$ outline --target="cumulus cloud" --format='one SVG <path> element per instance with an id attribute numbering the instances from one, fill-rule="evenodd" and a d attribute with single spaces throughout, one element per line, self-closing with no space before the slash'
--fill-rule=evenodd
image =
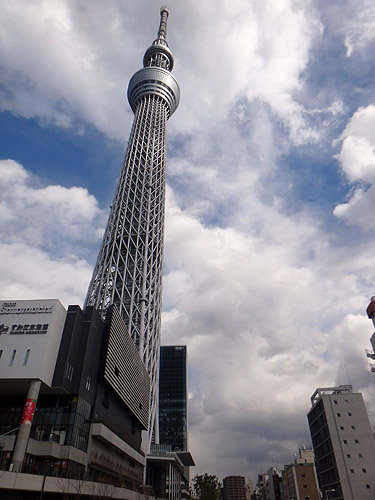
<path id="1" fill-rule="evenodd" d="M 309 111 L 305 105 L 297 100 L 296 95 L 304 84 L 304 72 L 308 62 L 310 49 L 315 38 L 321 36 L 322 26 L 312 2 L 271 1 L 267 2 L 252 2 L 240 1 L 230 5 L 226 2 L 205 2 L 205 6 L 195 6 L 188 20 L 190 30 L 200 32 L 198 37 L 189 37 L 186 46 L 177 44 L 176 52 L 185 64 L 176 66 L 176 72 L 186 84 L 179 113 L 184 113 L 184 121 L 177 126 L 186 132 L 196 129 L 198 123 L 203 126 L 209 126 L 214 122 L 224 119 L 225 114 L 234 106 L 239 97 L 246 97 L 249 102 L 259 100 L 267 104 L 282 122 L 296 144 L 318 140 L 321 131 L 310 122 Z M 178 9 L 175 27 L 187 24 L 181 18 L 181 13 Z M 208 58 L 197 57 L 203 49 Z"/>
<path id="2" fill-rule="evenodd" d="M 24 243 L 53 252 L 57 257 L 65 254 L 68 240 L 70 251 L 75 244 L 78 250 L 80 244 L 86 243 L 90 238 L 97 242 L 100 236 L 97 225 L 104 222 L 104 214 L 100 209 L 96 200 L 85 188 L 76 187 L 68 188 L 56 185 L 51 185 L 44 187 L 37 187 L 32 177 L 23 166 L 12 160 L 0 160 L 0 188 L 1 192 L 0 215 L 0 231 L 3 241 L 10 243 Z"/>
<path id="3" fill-rule="evenodd" d="M 82 306 L 85 290 L 87 288 L 92 271 L 92 267 L 84 260 L 71 255 L 61 259 L 57 258 L 38 248 L 22 243 L 0 243 L 0 285 L 2 298 L 11 300 L 57 298 L 67 307 L 70 304 L 77 304 Z"/>
<path id="4" fill-rule="evenodd" d="M 38 186 L 39 180 L 31 175 L 23 166 L 12 160 L 0 160 L 0 284 L 3 297 L 14 299 L 55 297 L 63 301 L 65 305 L 74 302 L 81 304 L 92 268 L 86 261 L 91 246 L 99 244 L 100 232 L 100 224 L 104 222 L 104 213 L 99 209 L 96 199 L 83 188 L 73 187 L 69 189 L 61 186 L 53 185 L 42 187 Z"/>
<path id="5" fill-rule="evenodd" d="M 1 70 L 3 90 L 1 94 L 1 109 L 22 115 L 27 118 L 35 117 L 45 121 L 50 121 L 61 127 L 71 127 L 77 120 L 91 122 L 101 131 L 116 138 L 122 138 L 125 113 L 115 102 L 125 101 L 123 85 L 127 78 L 122 74 L 123 67 L 115 67 L 111 54 L 111 35 L 108 36 L 108 43 L 105 55 L 101 51 L 100 37 L 105 36 L 101 26 L 106 23 L 109 11 L 98 3 L 95 8 L 96 17 L 95 38 L 90 32 L 82 2 L 73 3 L 52 0 L 48 1 L 29 2 L 19 1 L 2 6 L 2 28 L 0 38 Z M 107 27 L 117 37 L 119 46 L 127 44 L 127 37 L 121 22 Z M 116 9 L 116 3 L 112 3 L 110 9 Z M 102 95 L 107 95 L 106 101 L 102 99 Z M 97 43 L 92 43 L 96 37 Z"/>
<path id="6" fill-rule="evenodd" d="M 341 150 L 337 157 L 344 173 L 350 182 L 361 181 L 368 183 L 375 183 L 375 105 L 368 105 L 370 106 L 360 108 L 354 113 L 344 130 L 339 139 L 341 143 Z"/>
<path id="7" fill-rule="evenodd" d="M 366 232 L 375 229 L 374 215 L 375 211 L 375 191 L 372 185 L 375 181 L 375 106 L 370 105 L 365 108 L 359 108 L 352 116 L 339 139 L 341 143 L 341 149 L 337 157 L 343 173 L 351 184 L 358 185 L 349 193 L 347 202 L 336 206 L 334 211 L 334 215 L 345 220 L 348 224 L 361 226 Z"/>
<path id="8" fill-rule="evenodd" d="M 334 210 L 334 214 L 335 216 L 344 220 L 351 225 L 357 225 L 361 227 L 366 231 L 371 231 L 375 230 L 375 222 L 374 218 L 375 208 L 375 188 L 372 186 L 366 190 L 361 188 L 358 188 L 351 192 L 349 202 L 337 205 Z"/>

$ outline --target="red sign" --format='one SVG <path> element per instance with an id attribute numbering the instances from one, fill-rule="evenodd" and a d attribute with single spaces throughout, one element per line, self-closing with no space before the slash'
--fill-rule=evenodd
<path id="1" fill-rule="evenodd" d="M 32 422 L 35 409 L 36 405 L 36 399 L 27 399 L 25 405 L 22 417 L 21 424 L 31 424 Z"/>

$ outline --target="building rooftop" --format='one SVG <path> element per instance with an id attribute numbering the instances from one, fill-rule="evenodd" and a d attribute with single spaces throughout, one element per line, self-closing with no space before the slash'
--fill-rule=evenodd
<path id="1" fill-rule="evenodd" d="M 353 392 L 353 388 L 352 385 L 341 385 L 337 387 L 319 388 L 318 387 L 311 397 L 311 402 L 313 406 L 323 395 L 342 394 L 348 394 Z"/>

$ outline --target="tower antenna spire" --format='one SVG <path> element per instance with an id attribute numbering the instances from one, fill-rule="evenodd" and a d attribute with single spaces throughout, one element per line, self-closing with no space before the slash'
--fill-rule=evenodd
<path id="1" fill-rule="evenodd" d="M 167 20 L 169 15 L 169 11 L 168 7 L 164 6 L 160 8 L 160 23 L 158 33 L 158 39 L 160 40 L 164 40 L 166 39 L 167 29 Z"/>

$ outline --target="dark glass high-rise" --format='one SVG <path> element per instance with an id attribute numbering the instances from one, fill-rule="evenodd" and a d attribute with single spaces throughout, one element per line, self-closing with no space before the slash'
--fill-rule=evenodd
<path id="1" fill-rule="evenodd" d="M 186 346 L 161 346 L 160 351 L 160 367 L 159 390 L 159 435 L 161 444 L 171 445 L 172 451 L 187 451 L 187 351 Z"/>

